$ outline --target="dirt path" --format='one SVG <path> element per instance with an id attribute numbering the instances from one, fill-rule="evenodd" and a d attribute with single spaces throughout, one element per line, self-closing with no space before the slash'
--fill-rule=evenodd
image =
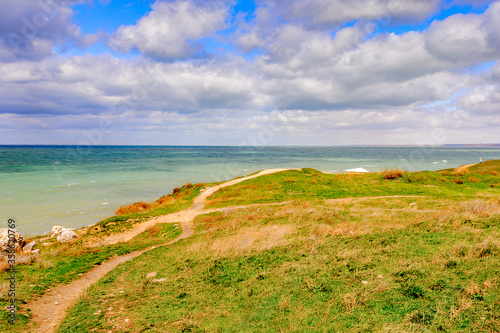
<path id="1" fill-rule="evenodd" d="M 190 237 L 193 233 L 191 223 L 197 215 L 204 214 L 216 211 L 225 211 L 252 206 L 273 205 L 277 204 L 263 204 L 218 208 L 203 210 L 206 198 L 222 188 L 233 185 L 246 180 L 255 178 L 264 175 L 284 171 L 290 169 L 267 169 L 253 175 L 232 180 L 216 186 L 208 188 L 195 198 L 191 207 L 183 211 L 158 217 L 147 221 L 136 226 L 124 233 L 110 236 L 104 239 L 99 243 L 108 245 L 120 242 L 126 242 L 149 228 L 159 223 L 180 223 L 182 230 L 182 234 L 175 239 L 165 244 L 148 248 L 143 250 L 132 252 L 122 256 L 112 258 L 95 267 L 90 271 L 86 273 L 79 279 L 69 284 L 57 286 L 37 300 L 29 303 L 26 307 L 32 310 L 32 322 L 38 325 L 37 332 L 49 333 L 55 332 L 64 319 L 67 311 L 85 291 L 89 287 L 117 266 L 122 263 L 137 257 L 146 252 L 151 250 L 156 247 L 170 245 L 182 239 Z"/>
<path id="2" fill-rule="evenodd" d="M 458 173 L 465 171 L 470 167 L 475 165 L 479 163 L 475 163 L 473 164 L 465 165 L 458 167 L 454 169 L 453 168 L 453 172 Z"/>

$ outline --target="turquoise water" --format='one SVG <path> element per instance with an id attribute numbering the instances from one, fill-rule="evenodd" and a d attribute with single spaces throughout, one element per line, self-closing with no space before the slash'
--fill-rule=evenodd
<path id="1" fill-rule="evenodd" d="M 477 162 L 481 156 L 483 160 L 500 159 L 500 148 L 416 147 L 158 147 L 114 146 L 0 146 L 0 227 L 6 227 L 7 218 L 14 218 L 20 231 L 25 235 L 35 235 L 49 232 L 53 225 L 62 225 L 66 227 L 79 227 L 93 224 L 104 218 L 111 216 L 119 206 L 139 201 L 152 201 L 186 183 L 221 181 L 248 174 L 266 168 L 291 168 L 310 167 L 329 172 L 342 172 L 349 169 L 362 168 L 368 171 L 380 171 L 386 168 L 400 168 L 411 171 L 422 170 L 437 170 Z"/>

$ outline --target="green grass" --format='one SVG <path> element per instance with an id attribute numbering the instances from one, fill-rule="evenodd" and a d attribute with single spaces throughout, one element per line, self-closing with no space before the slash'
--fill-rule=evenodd
<path id="1" fill-rule="evenodd" d="M 77 242 L 70 244 L 58 244 L 55 237 L 38 236 L 26 241 L 36 240 L 37 242 L 54 243 L 47 247 L 41 247 L 42 252 L 39 257 L 18 257 L 18 263 L 22 260 L 25 264 L 18 265 L 16 275 L 16 295 L 18 306 L 44 294 L 47 289 L 61 283 L 68 283 L 77 279 L 96 265 L 114 256 L 122 255 L 154 245 L 163 243 L 174 238 L 180 234 L 180 228 L 176 225 L 158 225 L 138 236 L 126 243 L 121 243 L 103 247 L 91 248 L 87 246 L 105 236 L 130 229 L 133 225 L 154 217 L 175 212 L 189 208 L 192 204 L 195 197 L 199 195 L 201 189 L 215 184 L 188 184 L 180 188 L 174 189 L 173 193 L 165 196 L 152 203 L 144 204 L 147 208 L 138 212 L 117 215 L 101 221 L 85 232 L 78 231 L 81 235 Z M 21 331 L 26 328 L 29 321 L 29 313 L 22 313 L 18 308 L 18 318 L 16 328 Z M 0 306 L 5 307 L 11 299 L 7 295 L 8 289 L 6 283 L 2 282 L 0 292 Z M 0 331 L 8 331 L 13 328 L 7 324 L 6 313 L 2 312 L 1 316 Z M 10 271 L 0 273 L 0 277 L 4 282 L 10 275 Z"/>
<path id="2" fill-rule="evenodd" d="M 120 331 L 183 332 L 256 332 L 296 331 L 307 332 L 348 332 L 393 330 L 485 332 L 500 330 L 500 291 L 497 284 L 500 270 L 498 244 L 487 243 L 492 232 L 474 235 L 467 231 L 452 231 L 429 232 L 426 226 L 412 226 L 403 230 L 352 237 L 325 237 L 321 239 L 291 239 L 287 245 L 237 256 L 219 257 L 206 256 L 199 251 L 187 251 L 189 244 L 168 249 L 159 249 L 120 267 L 92 288 L 71 311 L 60 332 Z M 158 277 L 169 278 L 165 283 L 153 283 L 145 277 L 150 271 L 158 271 Z M 496 226 L 492 237 L 500 236 Z"/>
<path id="3" fill-rule="evenodd" d="M 148 330 L 154 332 L 277 332 L 379 332 L 383 331 L 438 332 L 494 332 L 500 330 L 500 242 L 500 189 L 497 163 L 484 162 L 483 169 L 458 174 L 448 171 L 430 172 L 381 173 L 330 175 L 311 169 L 288 171 L 256 178 L 220 190 L 209 198 L 208 208 L 248 204 L 292 201 L 285 205 L 255 207 L 202 215 L 195 218 L 195 236 L 167 247 L 158 248 L 117 267 L 91 288 L 70 311 L 59 332 L 139 332 Z M 122 254 L 175 237 L 180 230 L 171 225 L 164 225 L 153 234 L 143 233 L 129 243 L 92 250 L 58 245 L 53 257 L 43 256 L 47 261 L 20 267 L 20 299 L 26 301 L 55 284 L 68 282 L 114 254 Z M 147 218 L 188 208 L 203 186 L 186 186 L 154 203 L 135 206 L 145 207 L 144 211 L 119 215 L 101 222 L 82 239 L 80 244 L 94 237 L 122 231 Z M 20 331 L 27 326 L 28 318 L 22 314 L 17 326 Z M 155 282 L 145 276 L 154 271 L 157 279 L 166 278 L 161 282 Z"/>
<path id="4" fill-rule="evenodd" d="M 318 199 L 396 195 L 423 195 L 446 198 L 455 198 L 472 197 L 480 192 L 493 195 L 499 192 L 489 186 L 498 182 L 498 177 L 487 174 L 477 174 L 473 180 L 470 174 L 445 174 L 434 172 L 405 172 L 402 177 L 391 180 L 385 179 L 381 173 L 359 174 L 360 175 L 347 174 L 335 175 L 322 173 L 312 169 L 304 169 L 300 171 L 288 171 L 260 177 L 242 182 L 233 186 L 221 189 L 208 198 L 207 207 L 220 207 L 258 203 L 282 202 L 298 198 L 305 199 Z"/>
<path id="5" fill-rule="evenodd" d="M 30 300 L 44 294 L 49 288 L 61 283 L 65 284 L 80 278 L 80 274 L 87 272 L 95 266 L 112 257 L 121 255 L 148 247 L 152 245 L 161 244 L 173 239 L 181 233 L 180 227 L 176 224 L 159 224 L 135 237 L 131 241 L 98 248 L 84 248 L 80 244 L 60 245 L 52 248 L 51 252 L 43 254 L 30 265 L 21 265 L 16 267 L 16 296 L 18 305 L 25 304 Z M 21 331 L 26 328 L 29 312 L 23 314 L 18 308 L 19 319 L 16 324 L 16 328 Z M 4 332 L 11 331 L 12 327 L 7 324 L 6 312 L 1 311 L 0 331 Z M 7 295 L 2 292 L 0 300 L 0 305 L 3 309 L 9 302 Z M 0 278 L 4 281 L 10 276 L 10 272 L 0 273 Z"/>
<path id="6" fill-rule="evenodd" d="M 142 332 L 386 332 L 495 332 L 500 330 L 500 208 L 497 189 L 488 185 L 499 178 L 489 174 L 465 175 L 446 175 L 430 172 L 406 173 L 396 179 L 384 181 L 382 174 L 356 175 L 324 175 L 309 169 L 303 172 L 290 171 L 246 181 L 215 195 L 211 204 L 223 206 L 261 202 L 293 201 L 283 206 L 263 206 L 198 216 L 195 221 L 195 236 L 167 248 L 159 248 L 120 266 L 91 288 L 72 309 L 59 332 Z M 404 198 L 359 198 L 402 194 L 424 196 Z M 155 282 L 145 276 L 152 271 L 159 273 L 156 278 L 165 278 L 165 282 Z"/>
<path id="7" fill-rule="evenodd" d="M 470 172 L 477 172 L 482 173 L 495 172 L 500 173 L 500 160 L 490 160 L 482 163 L 477 164 L 468 168 L 469 173 Z"/>
<path id="8" fill-rule="evenodd" d="M 122 214 L 118 214 L 112 217 L 103 220 L 99 222 L 91 228 L 89 230 L 88 235 L 98 234 L 98 238 L 102 236 L 125 231 L 129 229 L 135 224 L 142 222 L 153 217 L 174 213 L 188 208 L 193 204 L 193 199 L 200 194 L 200 190 L 205 187 L 215 185 L 213 184 L 199 184 L 193 185 L 189 184 L 177 189 L 171 194 L 163 197 L 152 203 L 146 204 L 140 203 L 147 207 L 140 211 Z M 121 210 L 127 210 L 128 207 L 122 207 Z M 131 209 L 134 205 L 130 205 Z"/>

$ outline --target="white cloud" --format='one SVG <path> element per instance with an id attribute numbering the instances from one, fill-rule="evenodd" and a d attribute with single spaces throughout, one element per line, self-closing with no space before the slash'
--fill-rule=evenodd
<path id="1" fill-rule="evenodd" d="M 153 58 L 170 60 L 187 58 L 203 50 L 198 41 L 203 38 L 211 35 L 218 30 L 224 28 L 227 14 L 227 8 L 219 3 L 212 6 L 200 4 L 183 0 L 173 2 L 163 2 L 159 1 L 154 4 L 150 13 L 138 21 L 136 25 L 122 26 L 110 38 L 110 46 L 119 51 L 126 54 L 136 48 L 142 53 Z"/>
<path id="2" fill-rule="evenodd" d="M 74 13 L 69 6 L 78 2 L 87 2 L 91 1 L 67 1 L 43 0 L 39 1 L 25 0 L 5 0 L 0 2 L 0 61 L 15 61 L 19 59 L 38 60 L 55 54 L 53 49 L 58 47 L 62 50 L 71 47 L 87 48 L 98 40 L 98 35 L 83 35 L 80 29 L 72 22 Z"/>
<path id="3" fill-rule="evenodd" d="M 285 19 L 293 22 L 298 20 L 307 26 L 315 28 L 328 27 L 335 27 L 354 20 L 363 20 L 370 21 L 379 19 L 383 19 L 386 24 L 397 21 L 403 20 L 412 22 L 423 19 L 438 9 L 440 2 L 439 0 L 421 0 L 419 1 L 407 0 L 306 0 L 279 0 L 274 3 L 283 11 Z"/>
<path id="4" fill-rule="evenodd" d="M 223 64 L 215 63 L 158 63 L 142 58 L 127 60 L 119 60 L 109 56 L 87 56 L 65 58 L 50 58 L 37 63 L 29 62 L 20 62 L 4 64 L 0 69 L 5 75 L 0 84 L 0 113 L 14 110 L 18 113 L 34 114 L 55 113 L 95 113 L 110 112 L 115 105 L 119 105 L 119 110 L 131 109 L 137 111 L 163 110 L 184 112 L 193 112 L 203 109 L 213 109 L 226 108 L 243 109 L 252 105 L 261 105 L 260 97 L 256 88 L 256 77 L 238 68 L 237 64 L 232 64 L 228 61 Z"/>
<path id="5" fill-rule="evenodd" d="M 485 13 L 480 15 L 472 14 L 457 14 L 440 21 L 435 21 L 425 33 L 427 49 L 435 56 L 457 66 L 465 66 L 477 64 L 477 63 L 497 59 L 500 52 L 500 25 L 497 20 L 500 14 L 500 2 L 490 4 L 490 6 Z"/>
<path id="6" fill-rule="evenodd" d="M 257 137 L 262 129 L 268 128 L 269 111 L 279 109 L 288 122 L 280 133 L 275 133 L 273 144 L 349 144 L 366 142 L 363 136 L 375 136 L 379 143 L 415 143 L 424 129 L 447 128 L 450 142 L 473 137 L 480 128 L 487 138 L 498 130 L 500 68 L 498 64 L 481 74 L 477 73 L 476 65 L 490 61 L 498 61 L 500 3 L 492 4 L 484 14 L 456 15 L 433 23 L 428 30 L 371 35 L 376 19 L 392 12 L 395 20 L 404 18 L 421 19 L 434 11 L 435 1 L 402 2 L 364 1 L 351 2 L 311 0 L 291 3 L 288 9 L 279 1 L 257 9 L 255 22 L 243 23 L 233 38 L 239 38 L 240 46 L 249 52 L 257 46 L 261 54 L 253 58 L 236 55 L 214 56 L 207 60 L 194 57 L 201 50 L 199 41 L 225 27 L 228 10 L 224 5 L 182 1 L 155 3 L 152 11 L 132 26 L 121 26 L 109 41 L 124 53 L 136 49 L 144 55 L 121 60 L 110 55 L 55 56 L 52 48 L 68 39 L 81 44 L 93 36 L 85 36 L 70 22 L 73 14 L 66 6 L 53 28 L 60 27 L 54 38 L 49 38 L 49 29 L 40 32 L 22 52 L 27 59 L 0 63 L 0 96 L 1 142 L 19 131 L 34 133 L 51 132 L 48 139 L 65 138 L 61 142 L 78 144 L 84 130 L 98 129 L 103 120 L 111 121 L 116 129 L 102 143 L 237 144 L 251 136 Z M 468 117 L 450 125 L 450 110 L 463 110 Z M 354 17 L 362 21 L 339 29 L 339 24 Z M 14 56 L 8 49 L 0 47 L 0 60 Z M 285 15 L 290 22 L 278 23 L 279 15 Z M 20 12 L 25 13 L 26 2 L 21 1 Z M 37 57 L 44 58 L 36 62 L 30 60 Z M 470 134 L 459 134 L 462 128 Z"/>

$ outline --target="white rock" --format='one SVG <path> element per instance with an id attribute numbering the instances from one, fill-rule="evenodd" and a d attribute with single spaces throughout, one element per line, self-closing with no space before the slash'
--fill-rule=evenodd
<path id="1" fill-rule="evenodd" d="M 368 282 L 363 280 L 361 283 L 365 285 L 369 284 L 368 283 Z"/>
<path id="2" fill-rule="evenodd" d="M 1 229 L 0 230 L 0 253 L 2 254 L 6 254 L 8 249 L 12 249 L 12 245 L 14 247 L 13 248 L 16 252 L 21 250 L 25 243 L 24 239 L 22 236 L 16 229 L 3 228 Z M 13 241 L 9 246 L 9 234 L 11 235 L 10 239 L 14 239 L 14 243 Z"/>
<path id="3" fill-rule="evenodd" d="M 167 279 L 165 278 L 162 278 L 158 279 L 153 279 L 152 281 L 156 283 L 159 283 L 167 281 Z"/>
<path id="4" fill-rule="evenodd" d="M 152 272 L 148 274 L 147 273 L 147 278 L 151 278 L 156 277 L 157 273 L 158 272 Z"/>
<path id="5" fill-rule="evenodd" d="M 33 250 L 37 243 L 35 242 L 37 241 L 33 241 L 31 242 L 25 246 L 23 247 L 23 251 L 25 252 L 29 252 L 33 251 Z"/>
<path id="6" fill-rule="evenodd" d="M 77 234 L 73 231 L 72 230 L 64 229 L 57 237 L 57 241 L 60 243 L 70 242 L 75 240 L 77 238 Z"/>
<path id="7" fill-rule="evenodd" d="M 53 237 L 62 233 L 63 230 L 65 229 L 67 229 L 62 226 L 53 226 L 51 233 L 51 237 Z"/>

